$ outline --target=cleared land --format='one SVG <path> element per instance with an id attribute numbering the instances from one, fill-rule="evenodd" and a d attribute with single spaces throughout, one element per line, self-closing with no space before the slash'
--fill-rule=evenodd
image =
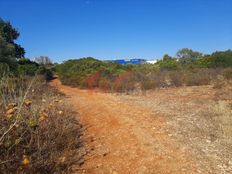
<path id="1" fill-rule="evenodd" d="M 83 90 L 62 85 L 58 80 L 53 80 L 52 85 L 57 87 L 59 90 L 67 95 L 67 99 L 80 114 L 81 120 L 87 128 L 85 136 L 86 140 L 86 145 L 90 152 L 86 156 L 81 169 L 77 171 L 81 173 L 94 173 L 98 174 L 105 173 L 119 174 L 150 173 L 179 173 L 232 173 L 232 142 L 229 135 L 230 131 L 230 127 L 225 122 L 229 123 L 231 116 L 231 111 L 228 107 L 231 103 L 232 99 L 229 93 L 222 97 L 212 86 L 188 87 L 162 89 L 150 92 L 127 95 L 104 93 L 90 90 Z"/>

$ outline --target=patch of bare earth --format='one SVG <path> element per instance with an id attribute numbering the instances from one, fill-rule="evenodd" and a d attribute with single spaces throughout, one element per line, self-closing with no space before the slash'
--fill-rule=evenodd
<path id="1" fill-rule="evenodd" d="M 68 96 L 67 101 L 71 103 L 76 110 L 80 113 L 81 120 L 87 128 L 85 136 L 86 140 L 86 145 L 90 151 L 86 156 L 82 168 L 76 171 L 82 173 L 111 174 L 132 174 L 136 173 L 179 174 L 184 173 L 188 174 L 195 173 L 232 173 L 232 153 L 231 144 L 228 138 L 220 137 L 220 131 L 211 123 L 206 111 L 215 104 L 214 96 L 215 90 L 211 87 L 206 86 L 202 87 L 189 87 L 165 89 L 149 92 L 145 94 L 120 95 L 83 90 L 62 85 L 57 79 L 51 83 Z"/>

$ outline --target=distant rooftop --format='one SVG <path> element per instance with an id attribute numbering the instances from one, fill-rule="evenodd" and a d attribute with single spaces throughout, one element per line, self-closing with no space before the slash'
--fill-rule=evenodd
<path id="1" fill-rule="evenodd" d="M 145 64 L 146 62 L 146 60 L 144 59 L 119 59 L 115 60 L 109 60 L 109 61 L 118 63 L 123 65 L 132 64 Z"/>
<path id="2" fill-rule="evenodd" d="M 114 60 L 106 60 L 109 62 L 114 62 L 124 65 L 133 64 L 137 65 L 135 64 L 154 64 L 158 61 L 157 60 L 153 60 L 139 59 L 116 59 Z"/>

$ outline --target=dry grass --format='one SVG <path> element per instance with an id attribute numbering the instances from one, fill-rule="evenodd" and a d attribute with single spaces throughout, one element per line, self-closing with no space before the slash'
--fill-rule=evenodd
<path id="1" fill-rule="evenodd" d="M 217 104 L 213 107 L 210 109 L 210 113 L 216 117 L 216 121 L 218 124 L 220 128 L 223 133 L 223 135 L 232 140 L 232 95 L 232 84 L 231 77 L 226 73 L 228 75 L 224 76 L 219 76 L 213 85 L 214 89 L 216 90 L 214 98 L 217 102 Z"/>
<path id="2" fill-rule="evenodd" d="M 215 106 L 210 109 L 212 110 L 208 112 L 212 115 L 213 119 L 214 117 L 215 122 L 220 129 L 222 133 L 222 137 L 223 136 L 231 140 L 232 140 L 232 110 L 231 103 L 227 103 L 226 101 L 222 101 L 220 100 Z"/>
<path id="3" fill-rule="evenodd" d="M 82 127 L 76 118 L 77 113 L 72 112 L 70 108 L 62 102 L 63 96 L 54 89 L 46 84 L 46 82 L 40 77 L 35 77 L 34 80 L 26 78 L 17 78 L 6 76 L 1 78 L 0 87 L 1 96 L 0 97 L 0 169 L 1 173 L 62 173 L 72 169 L 73 164 L 77 164 L 81 165 L 83 162 L 81 151 L 82 143 Z"/>
<path id="4" fill-rule="evenodd" d="M 127 79 L 123 79 L 117 78 L 117 82 L 123 85 L 120 86 L 123 86 L 123 90 L 117 92 L 122 92 L 136 90 L 138 86 L 134 85 L 135 84 L 139 84 L 140 88 L 143 90 L 150 90 L 155 89 L 172 87 L 189 86 L 198 86 L 209 85 L 213 83 L 217 82 L 219 86 L 223 85 L 224 82 L 227 81 L 232 78 L 232 72 L 231 68 L 226 68 L 228 69 L 203 69 L 181 70 L 172 70 L 168 71 L 162 70 L 164 71 L 158 70 L 152 71 L 148 73 L 140 73 L 142 72 L 136 73 L 131 73 L 125 78 Z M 219 77 L 223 77 L 222 78 L 223 83 L 219 83 L 218 80 Z M 129 84 L 126 82 L 130 82 Z"/>
<path id="5" fill-rule="evenodd" d="M 146 107 L 154 113 L 154 119 L 156 119 L 156 115 L 162 115 L 167 124 L 167 128 L 159 129 L 158 131 L 167 133 L 172 138 L 179 143 L 179 146 L 188 152 L 192 154 L 192 157 L 197 159 L 199 167 L 199 173 L 232 173 L 232 131 L 232 83 L 226 80 L 223 80 L 224 85 L 219 88 L 214 88 L 213 85 L 201 86 L 189 86 L 174 88 L 161 89 L 154 91 L 148 91 L 145 96 L 144 94 L 131 96 L 122 95 L 120 100 L 125 101 L 138 106 Z"/>

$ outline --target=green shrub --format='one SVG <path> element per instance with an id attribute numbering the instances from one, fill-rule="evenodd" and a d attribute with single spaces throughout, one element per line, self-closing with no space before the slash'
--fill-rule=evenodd
<path id="1" fill-rule="evenodd" d="M 37 66 L 33 64 L 27 64 L 23 65 L 19 65 L 18 68 L 18 73 L 24 75 L 32 75 L 30 76 L 37 74 L 38 70 L 38 66 Z"/>
<path id="2" fill-rule="evenodd" d="M 3 77 L 5 73 L 9 73 L 10 72 L 10 68 L 9 68 L 8 64 L 2 63 L 0 63 L 0 78 L 2 78 Z"/>
<path id="3" fill-rule="evenodd" d="M 178 63 L 177 59 L 171 59 L 167 60 L 161 60 L 156 63 L 159 67 L 161 70 L 175 70 L 180 69 L 180 65 L 181 66 L 179 62 Z"/>

